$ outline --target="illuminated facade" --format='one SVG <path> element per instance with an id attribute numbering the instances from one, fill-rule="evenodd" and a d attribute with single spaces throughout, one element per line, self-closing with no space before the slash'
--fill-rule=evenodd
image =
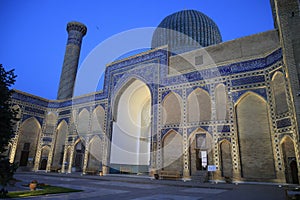
<path id="1" fill-rule="evenodd" d="M 15 107 L 19 107 L 21 120 L 16 125 L 16 137 L 11 141 L 9 153 L 11 162 L 20 162 L 20 170 L 38 170 L 55 171 L 63 173 L 78 171 L 85 173 L 100 170 L 105 174 L 112 173 L 146 173 L 151 176 L 162 171 L 178 171 L 184 180 L 204 180 L 207 174 L 207 166 L 212 165 L 216 167 L 215 175 L 209 179 L 222 180 L 227 176 L 236 181 L 250 181 L 298 183 L 299 171 L 299 122 L 300 106 L 299 91 L 300 37 L 298 31 L 300 29 L 299 0 L 279 0 L 271 1 L 274 17 L 275 30 L 273 30 L 221 43 L 221 37 L 216 25 L 203 14 L 196 11 L 182 11 L 169 16 L 158 27 L 181 31 L 173 27 L 169 20 L 181 21 L 181 25 L 189 32 L 181 32 L 197 41 L 203 48 L 198 47 L 188 41 L 182 42 L 183 38 L 171 45 L 166 38 L 160 39 L 162 33 L 157 30 L 153 37 L 152 49 L 134 56 L 108 64 L 106 70 L 103 91 L 72 98 L 64 97 L 64 90 L 73 93 L 72 81 L 64 81 L 70 69 L 76 68 L 82 39 L 86 31 L 85 25 L 78 23 L 68 23 L 68 43 L 60 87 L 59 100 L 48 100 L 19 91 L 13 95 L 12 102 Z M 65 61 L 69 57 L 74 58 L 75 66 Z M 193 32 L 199 26 L 212 28 Z M 193 23 L 183 23 L 187 16 Z"/>

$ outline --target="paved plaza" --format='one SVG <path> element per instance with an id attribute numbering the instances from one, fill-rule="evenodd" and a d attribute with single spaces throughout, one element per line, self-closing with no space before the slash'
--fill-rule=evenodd
<path id="1" fill-rule="evenodd" d="M 38 173 L 17 173 L 15 177 L 23 182 L 18 182 L 15 188 L 10 188 L 10 190 L 26 190 L 26 188 L 21 185 L 28 183 L 34 179 L 41 183 L 83 190 L 82 192 L 63 194 L 58 194 L 34 197 L 26 198 L 27 199 L 89 199 L 130 200 L 154 200 L 158 199 L 169 200 L 196 200 L 209 199 L 220 200 L 233 199 L 252 200 L 265 199 L 280 200 L 285 199 L 285 193 L 284 186 L 276 184 L 248 184 L 202 183 L 191 181 L 187 182 L 171 180 L 152 180 L 148 177 L 144 176 L 112 175 L 102 176 L 104 177 L 75 174 L 67 174 L 47 173 L 42 172 Z"/>

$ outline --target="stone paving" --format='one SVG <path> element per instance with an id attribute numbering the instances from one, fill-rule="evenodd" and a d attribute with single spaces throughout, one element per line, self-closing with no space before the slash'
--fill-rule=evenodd
<path id="1" fill-rule="evenodd" d="M 202 183 L 191 181 L 187 182 L 171 180 L 151 180 L 149 177 L 143 176 L 109 175 L 100 177 L 101 176 L 82 176 L 79 174 L 68 174 L 46 173 L 38 172 L 40 173 L 17 173 L 15 177 L 23 182 L 18 182 L 15 188 L 8 188 L 11 190 L 28 190 L 28 188 L 21 186 L 34 179 L 47 184 L 83 190 L 82 192 L 63 194 L 57 194 L 34 197 L 26 198 L 27 199 L 95 199 L 124 200 L 157 200 L 161 199 L 166 200 L 195 200 L 214 199 L 219 200 L 244 199 L 242 200 L 263 199 L 278 200 L 285 199 L 285 192 L 284 188 L 277 184 L 230 184 L 220 183 L 216 184 L 208 183 Z"/>

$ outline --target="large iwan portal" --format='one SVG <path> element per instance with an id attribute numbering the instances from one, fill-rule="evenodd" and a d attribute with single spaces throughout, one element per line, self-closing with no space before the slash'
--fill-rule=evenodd
<path id="1" fill-rule="evenodd" d="M 120 168 L 125 165 L 133 172 L 147 172 L 150 160 L 151 119 L 151 94 L 147 85 L 139 80 L 132 80 L 130 85 L 126 84 L 123 89 L 121 89 L 116 97 L 114 104 L 114 113 L 115 113 L 113 126 L 110 163 L 116 168 Z"/>

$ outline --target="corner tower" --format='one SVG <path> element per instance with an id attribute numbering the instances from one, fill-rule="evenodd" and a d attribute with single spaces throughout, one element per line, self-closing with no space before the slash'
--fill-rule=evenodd
<path id="1" fill-rule="evenodd" d="M 296 113 L 296 117 L 298 128 L 298 134 L 300 129 L 300 80 L 300 36 L 299 32 L 300 28 L 300 4 L 299 0 L 270 0 L 273 13 L 274 22 L 275 26 L 278 30 L 281 45 L 283 54 L 283 61 L 286 68 L 287 74 L 290 80 L 290 85 L 294 104 Z M 300 178 L 300 171 L 299 176 Z"/>
<path id="2" fill-rule="evenodd" d="M 81 23 L 77 22 L 69 22 L 67 25 L 68 37 L 64 60 L 61 74 L 59 88 L 57 98 L 59 100 L 63 99 L 72 98 L 73 97 L 73 93 L 75 82 L 77 71 L 79 58 L 80 54 L 82 39 L 85 35 L 87 31 L 87 29 L 85 25 Z"/>
<path id="3" fill-rule="evenodd" d="M 275 27 L 278 31 L 280 41 L 280 45 L 282 50 L 283 64 L 283 68 L 289 81 L 288 83 L 291 99 L 287 99 L 291 102 L 291 109 L 296 115 L 291 121 L 296 124 L 295 128 L 292 128 L 290 132 L 292 132 L 291 138 L 295 140 L 289 145 L 290 150 L 295 151 L 291 157 L 291 155 L 287 156 L 287 150 L 282 150 L 284 163 L 284 172 L 286 173 L 281 176 L 285 176 L 287 182 L 298 183 L 300 179 L 300 164 L 299 147 L 300 113 L 300 36 L 299 32 L 300 28 L 300 0 L 270 0 L 271 4 Z M 289 132 L 287 129 L 282 132 Z M 286 140 L 282 144 L 286 145 Z"/>

